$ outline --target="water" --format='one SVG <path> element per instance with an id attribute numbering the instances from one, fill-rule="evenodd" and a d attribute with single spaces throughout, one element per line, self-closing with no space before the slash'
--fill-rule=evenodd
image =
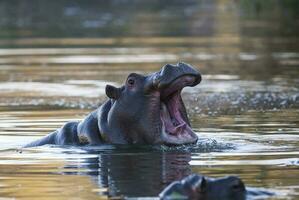
<path id="1" fill-rule="evenodd" d="M 99 199 L 130 197 L 155 197 L 170 182 L 181 178 L 191 173 L 199 173 L 213 177 L 229 175 L 239 175 L 247 186 L 262 188 L 277 193 L 272 199 L 299 199 L 299 50 L 298 1 L 192 1 L 132 1 L 91 1 L 87 3 L 76 1 L 62 1 L 56 2 L 32 1 L 0 1 L 0 166 L 0 199 L 63 199 L 68 198 Z M 160 69 L 164 64 L 184 61 L 197 67 L 203 74 L 203 82 L 194 88 L 186 88 L 182 93 L 193 127 L 200 139 L 197 144 L 175 148 L 162 146 L 128 146 L 106 145 L 97 147 L 47 146 L 18 150 L 21 146 L 54 130 L 70 120 L 79 120 L 105 100 L 104 88 L 106 84 L 121 85 L 130 71 L 147 74 Z"/>

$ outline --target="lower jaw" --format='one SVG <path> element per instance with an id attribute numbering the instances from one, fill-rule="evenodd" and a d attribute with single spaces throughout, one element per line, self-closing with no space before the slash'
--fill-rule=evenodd
<path id="1" fill-rule="evenodd" d="M 192 140 L 186 141 L 177 141 L 167 140 L 163 140 L 163 144 L 167 146 L 178 146 L 182 145 L 195 144 L 197 142 L 197 138 Z"/>
<path id="2" fill-rule="evenodd" d="M 164 144 L 169 145 L 178 145 L 189 144 L 196 143 L 198 139 L 196 135 L 189 126 L 183 131 L 184 132 L 174 135 L 170 134 L 165 131 L 165 127 L 162 127 L 162 139 Z M 188 133 L 188 131 L 191 131 L 191 133 Z M 186 130 L 189 129 L 191 130 Z"/>

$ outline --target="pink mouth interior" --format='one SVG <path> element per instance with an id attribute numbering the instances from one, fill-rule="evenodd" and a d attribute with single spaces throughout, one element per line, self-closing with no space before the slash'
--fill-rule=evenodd
<path id="1" fill-rule="evenodd" d="M 188 126 L 184 119 L 182 117 L 178 107 L 179 107 L 180 102 L 178 97 L 179 93 L 176 93 L 168 100 L 166 104 L 162 102 L 161 119 L 164 125 L 165 129 L 165 130 L 168 134 L 175 135 L 182 134 L 183 132 L 186 128 L 186 126 Z"/>
<path id="2" fill-rule="evenodd" d="M 160 116 L 162 124 L 162 133 L 164 138 L 168 143 L 173 144 L 177 144 L 192 143 L 197 140 L 197 136 L 193 131 L 189 124 L 188 119 L 184 119 L 187 117 L 182 115 L 181 111 L 182 111 L 184 106 L 181 100 L 180 93 L 182 88 L 189 85 L 195 78 L 188 76 L 184 76 L 174 81 L 169 87 L 165 89 L 161 95 L 162 96 L 160 110 Z"/>

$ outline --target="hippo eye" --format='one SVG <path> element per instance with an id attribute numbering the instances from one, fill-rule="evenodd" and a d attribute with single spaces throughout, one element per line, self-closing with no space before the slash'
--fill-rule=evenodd
<path id="1" fill-rule="evenodd" d="M 129 79 L 128 79 L 127 83 L 132 86 L 133 84 L 134 86 L 135 80 L 131 78 Z"/>

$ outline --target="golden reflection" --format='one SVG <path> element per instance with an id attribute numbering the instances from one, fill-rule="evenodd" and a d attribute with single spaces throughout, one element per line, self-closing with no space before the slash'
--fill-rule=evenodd
<path id="1" fill-rule="evenodd" d="M 223 36 L 214 38 L 208 37 L 158 37 L 132 38 L 128 37 L 118 38 L 65 38 L 61 39 L 45 38 L 21 39 L 8 40 L 0 39 L 0 45 L 18 45 L 22 46 L 31 45 L 52 45 L 56 46 L 75 45 L 106 45 L 131 46 L 162 45 L 169 45 L 173 44 L 177 45 L 184 44 L 204 44 L 208 42 L 213 43 L 218 45 L 226 41 L 226 42 L 230 41 L 231 44 L 238 42 L 238 38 L 236 38 L 229 36 Z"/>
<path id="2" fill-rule="evenodd" d="M 64 156 L 58 156 L 53 153 L 33 150 L 29 149 L 20 153 L 9 151 L 0 152 L 0 196 L 4 198 L 31 199 L 66 199 L 75 197 L 81 199 L 107 199 L 106 193 L 108 188 L 98 188 L 88 176 L 78 175 L 84 171 L 79 169 L 73 170 L 65 168 L 66 162 Z M 79 155 L 74 158 L 79 159 Z"/>
<path id="3" fill-rule="evenodd" d="M 106 192 L 105 188 L 101 189 L 97 188 L 89 177 L 84 176 L 55 174 L 56 170 L 64 166 L 63 162 L 58 163 L 48 162 L 50 163 L 35 165 L 0 165 L 0 196 L 5 198 L 28 199 L 67 199 L 71 198 L 86 199 L 109 199 L 104 195 L 100 195 L 101 193 Z M 11 174 L 8 176 L 6 175 Z"/>

